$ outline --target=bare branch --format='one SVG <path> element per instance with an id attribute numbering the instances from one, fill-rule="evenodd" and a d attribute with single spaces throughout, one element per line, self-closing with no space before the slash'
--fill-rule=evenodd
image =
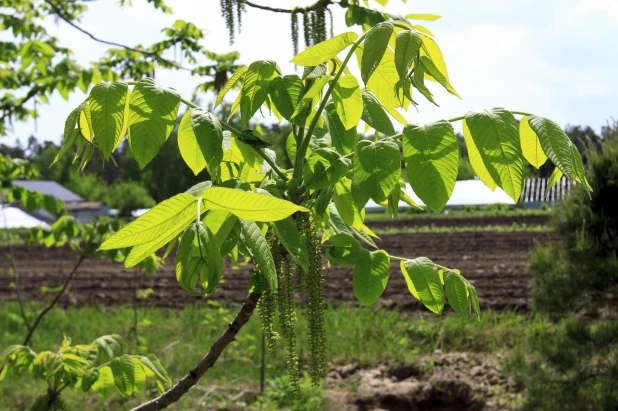
<path id="1" fill-rule="evenodd" d="M 315 3 L 309 6 L 302 8 L 289 9 L 270 7 L 271 6 L 260 5 L 247 0 L 241 0 L 242 4 L 258 9 L 272 12 L 281 13 L 285 13 L 290 14 L 294 12 L 299 12 L 308 11 L 316 9 L 320 7 L 327 7 L 332 4 L 333 4 L 333 0 L 319 0 Z"/>
<path id="2" fill-rule="evenodd" d="M 254 293 L 250 293 L 244 302 L 240 310 L 232 322 L 228 326 L 226 330 L 212 346 L 209 351 L 195 367 L 175 385 L 160 396 L 133 409 L 132 411 L 152 411 L 164 409 L 171 404 L 175 403 L 195 385 L 203 375 L 207 371 L 213 366 L 223 351 L 235 338 L 240 329 L 248 322 L 253 312 L 260 297 L 260 294 Z"/>

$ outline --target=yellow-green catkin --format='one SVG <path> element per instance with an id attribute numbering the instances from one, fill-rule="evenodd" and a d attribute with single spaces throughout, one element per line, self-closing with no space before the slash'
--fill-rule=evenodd
<path id="1" fill-rule="evenodd" d="M 296 397 L 300 397 L 301 393 L 300 389 L 299 378 L 297 346 L 296 333 L 296 308 L 294 296 L 293 275 L 291 268 L 291 264 L 286 254 L 280 261 L 280 265 L 278 268 L 278 303 L 280 325 L 282 333 L 286 341 L 287 351 L 286 363 L 291 384 L 294 389 L 294 393 Z"/>
<path id="2" fill-rule="evenodd" d="M 325 311 L 326 305 L 324 287 L 324 281 L 325 281 L 319 241 L 317 237 L 317 232 L 314 220 L 311 215 L 302 215 L 299 219 L 299 228 L 304 233 L 309 259 L 309 268 L 306 281 L 308 294 L 307 301 L 307 314 L 309 326 L 309 357 L 310 373 L 313 386 L 319 386 L 326 375 L 328 370 L 327 338 L 325 324 Z"/>
<path id="3" fill-rule="evenodd" d="M 276 344 L 280 337 L 276 330 L 274 321 L 277 304 L 277 296 L 275 291 L 269 289 L 268 284 L 264 276 L 260 274 L 258 269 L 254 269 L 253 274 L 257 276 L 262 294 L 257 304 L 258 311 L 267 349 L 271 356 L 276 357 Z"/>
<path id="4" fill-rule="evenodd" d="M 294 55 L 297 55 L 299 51 L 298 48 L 298 9 L 296 8 L 292 11 L 291 16 L 291 31 L 293 46 L 293 51 Z"/>

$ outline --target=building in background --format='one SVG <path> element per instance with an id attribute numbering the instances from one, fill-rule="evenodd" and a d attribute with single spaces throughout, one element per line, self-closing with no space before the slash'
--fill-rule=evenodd
<path id="1" fill-rule="evenodd" d="M 85 201 L 78 195 L 69 190 L 55 181 L 39 180 L 13 180 L 12 184 L 32 191 L 36 191 L 44 195 L 50 195 L 57 199 L 64 202 L 68 214 L 82 222 L 89 222 L 100 216 L 109 216 L 109 210 L 107 206 L 100 202 L 91 202 Z M 51 215 L 46 211 L 42 209 L 32 213 L 34 217 L 47 222 L 51 222 L 55 221 L 55 217 Z"/>

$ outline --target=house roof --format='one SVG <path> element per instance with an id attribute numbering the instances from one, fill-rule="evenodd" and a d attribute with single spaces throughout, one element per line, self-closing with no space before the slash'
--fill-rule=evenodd
<path id="1" fill-rule="evenodd" d="M 17 207 L 6 207 L 0 207 L 0 228 L 24 228 L 41 227 L 48 228 L 49 226 L 43 221 L 36 218 Z M 6 221 L 6 227 L 4 226 Z"/>
<path id="2" fill-rule="evenodd" d="M 476 180 L 464 180 L 456 182 L 451 196 L 446 205 L 447 206 L 477 205 L 496 204 L 514 204 L 514 202 L 502 189 L 498 188 L 494 191 L 489 188 L 481 181 Z M 417 204 L 421 206 L 425 205 L 413 191 L 409 183 L 406 183 L 406 192 Z M 382 207 L 371 200 L 366 205 L 366 209 L 382 209 Z M 407 209 L 408 205 L 401 200 L 398 207 Z"/>
<path id="3" fill-rule="evenodd" d="M 84 200 L 81 197 L 54 181 L 42 180 L 13 180 L 12 184 L 34 191 L 37 191 L 45 195 L 52 195 L 58 200 L 66 202 L 80 202 Z"/>

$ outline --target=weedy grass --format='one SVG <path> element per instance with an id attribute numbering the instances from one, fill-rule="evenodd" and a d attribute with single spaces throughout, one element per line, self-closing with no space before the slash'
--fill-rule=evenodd
<path id="1" fill-rule="evenodd" d="M 367 212 L 365 217 L 367 221 L 376 221 L 406 219 L 429 218 L 471 218 L 520 216 L 543 215 L 551 215 L 551 210 L 548 205 L 544 205 L 537 209 L 527 209 L 509 206 L 508 204 L 490 204 L 481 206 L 464 206 L 456 208 L 447 208 L 439 213 L 435 213 L 425 208 L 421 210 L 417 209 L 408 208 L 399 212 L 397 218 L 393 219 L 387 211 L 379 212 Z"/>
<path id="2" fill-rule="evenodd" d="M 398 234 L 438 233 L 456 233 L 479 232 L 547 232 L 551 231 L 550 227 L 543 225 L 539 225 L 533 224 L 529 225 L 524 223 L 522 224 L 513 223 L 512 225 L 492 225 L 456 226 L 437 226 L 433 224 L 428 226 L 410 227 L 391 227 L 381 228 L 373 230 L 377 234 L 387 235 Z"/>
<path id="3" fill-rule="evenodd" d="M 378 307 L 342 306 L 328 309 L 327 324 L 330 358 L 333 364 L 411 363 L 420 355 L 432 353 L 436 350 L 467 352 L 504 352 L 525 346 L 527 338 L 551 327 L 550 323 L 542 317 L 510 312 L 483 311 L 480 322 L 473 318 L 466 319 L 448 314 L 437 316 L 415 313 L 406 313 Z M 174 381 L 186 374 L 205 353 L 235 315 L 237 307 L 211 302 L 200 306 L 190 305 L 181 310 L 158 308 L 139 308 L 138 340 L 144 351 L 156 353 Z M 175 409 L 191 409 L 205 405 L 229 405 L 252 406 L 239 401 L 256 398 L 259 392 L 261 353 L 261 331 L 258 319 L 255 315 L 238 336 L 237 342 L 229 346 L 217 363 L 200 382 L 199 386 L 177 404 Z M 70 336 L 74 343 L 88 343 L 102 335 L 120 332 L 126 339 L 133 324 L 133 310 L 128 307 L 101 308 L 85 307 L 54 310 L 45 318 L 33 340 L 35 351 L 58 348 L 64 335 Z M 284 344 L 279 342 L 281 349 L 278 357 L 266 360 L 266 395 L 252 405 L 257 407 L 298 409 L 298 402 L 294 400 L 286 379 Z M 10 374 L 0 385 L 0 410 L 15 410 L 27 408 L 42 391 L 45 384 L 26 378 L 18 379 Z M 95 410 L 126 409 L 137 404 L 146 397 L 122 398 L 115 396 L 104 402 L 94 395 L 84 396 L 75 389 L 66 389 L 63 395 L 70 409 L 90 409 Z M 0 348 L 23 341 L 24 331 L 16 302 L 0 304 Z M 307 364 L 308 346 L 307 323 L 304 308 L 300 306 L 298 334 L 300 365 Z M 314 409 L 322 408 L 323 393 L 311 388 L 303 378 L 302 386 L 309 396 L 322 399 L 312 402 Z M 29 309 L 35 309 L 37 305 L 29 305 Z"/>

